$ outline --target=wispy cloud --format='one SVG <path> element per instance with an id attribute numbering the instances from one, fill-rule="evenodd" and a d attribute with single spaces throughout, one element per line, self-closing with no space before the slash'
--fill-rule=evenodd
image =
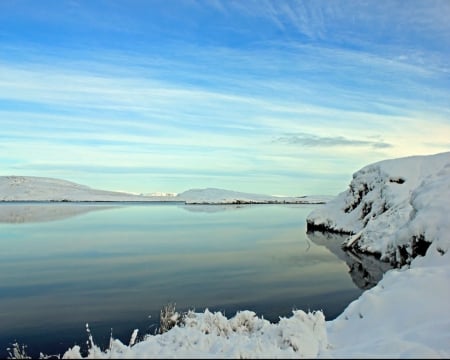
<path id="1" fill-rule="evenodd" d="M 231 1 L 221 1 L 224 7 L 246 12 L 248 16 L 264 18 L 270 21 L 282 29 L 293 28 L 310 40 L 324 40 L 330 42 L 335 42 L 359 44 L 378 43 L 382 38 L 387 43 L 392 42 L 397 43 L 410 41 L 415 37 L 423 41 L 433 32 L 438 38 L 434 41 L 444 41 L 448 44 L 450 39 L 448 17 L 450 13 L 450 6 L 447 0 L 432 0 L 425 2 L 418 0 L 409 1 L 406 7 L 402 1 L 383 0 L 375 2 L 351 2 L 339 0 L 335 1 L 296 1 L 284 2 L 268 0 L 250 0 L 243 3 Z M 376 28 L 378 31 L 369 31 Z"/>
<path id="2" fill-rule="evenodd" d="M 58 171 L 82 179 L 95 172 L 92 182 L 110 181 L 109 176 L 134 184 L 130 190 L 152 191 L 138 187 L 150 176 L 158 180 L 158 189 L 181 191 L 181 187 L 230 184 L 236 179 L 253 191 L 256 182 L 279 193 L 274 187 L 283 185 L 292 189 L 302 186 L 346 186 L 347 176 L 360 165 L 385 158 L 446 149 L 450 130 L 449 87 L 450 53 L 444 45 L 449 44 L 448 4 L 439 1 L 402 3 L 395 1 L 351 3 L 344 1 L 193 1 L 181 1 L 176 9 L 162 2 L 153 2 L 150 10 L 147 2 L 131 1 L 131 6 L 112 0 L 101 10 L 97 3 L 86 2 L 36 11 L 34 3 L 24 11 L 18 3 L 0 3 L 0 32 L 5 35 L 0 48 L 0 138 L 2 171 L 57 175 Z M 136 180 L 127 179 L 126 172 L 136 174 Z M 38 28 L 43 30 L 33 36 L 25 36 Z"/>
<path id="3" fill-rule="evenodd" d="M 381 141 L 375 141 L 363 140 L 351 139 L 341 136 L 329 137 L 319 136 L 311 134 L 303 133 L 297 133 L 293 134 L 286 134 L 274 140 L 276 142 L 294 145 L 309 147 L 336 147 L 340 146 L 363 147 L 371 147 L 380 149 L 392 147 L 394 145 Z"/>

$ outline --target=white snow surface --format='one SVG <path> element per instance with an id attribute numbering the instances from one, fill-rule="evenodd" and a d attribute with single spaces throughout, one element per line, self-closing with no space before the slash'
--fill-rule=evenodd
<path id="1" fill-rule="evenodd" d="M 146 335 L 144 339 L 133 346 L 125 345 L 117 339 L 112 341 L 108 350 L 102 351 L 95 344 L 91 346 L 88 358 L 247 358 L 262 357 L 297 358 L 301 354 L 307 357 L 316 357 L 327 342 L 326 335 L 325 320 L 322 312 L 308 313 L 301 311 L 294 311 L 292 316 L 288 318 L 281 318 L 278 324 L 273 324 L 266 320 L 257 317 L 253 311 L 240 311 L 233 318 L 228 319 L 219 312 L 212 313 L 205 309 L 204 313 L 189 313 L 183 327 L 175 327 L 162 335 Z M 81 358 L 80 346 L 74 346 L 62 356 L 67 359 Z M 134 340 L 132 334 L 130 343 Z"/>
<path id="2" fill-rule="evenodd" d="M 354 234 L 346 241 L 346 246 L 353 247 L 361 251 L 378 254 L 384 260 L 388 260 L 394 263 L 403 264 L 418 254 L 420 242 L 432 243 L 431 251 L 447 252 L 449 248 L 450 219 L 449 215 L 450 185 L 450 152 L 426 156 L 418 156 L 382 161 L 369 165 L 354 173 L 348 190 L 341 193 L 334 199 L 312 212 L 307 219 L 308 225 L 333 231 Z"/>

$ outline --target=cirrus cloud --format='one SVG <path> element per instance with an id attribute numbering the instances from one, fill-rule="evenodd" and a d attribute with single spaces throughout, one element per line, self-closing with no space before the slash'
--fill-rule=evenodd
<path id="1" fill-rule="evenodd" d="M 307 147 L 337 147 L 341 146 L 362 147 L 370 147 L 379 149 L 388 148 L 392 147 L 393 145 L 380 140 L 380 141 L 367 140 L 357 139 L 348 138 L 343 136 L 320 136 L 312 134 L 304 133 L 289 133 L 275 139 L 274 142 Z"/>

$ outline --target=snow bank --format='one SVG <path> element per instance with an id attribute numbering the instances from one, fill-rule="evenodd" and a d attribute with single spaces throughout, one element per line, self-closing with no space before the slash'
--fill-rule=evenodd
<path id="1" fill-rule="evenodd" d="M 383 279 L 373 288 L 364 292 L 359 298 L 351 303 L 338 318 L 327 323 L 327 331 L 329 346 L 321 353 L 319 357 L 346 358 L 365 358 L 369 357 L 378 358 L 450 358 L 450 286 L 449 282 L 450 274 L 450 256 L 446 254 L 442 256 L 433 252 L 424 258 L 418 257 L 413 260 L 410 268 L 391 270 L 384 274 Z"/>
<path id="2" fill-rule="evenodd" d="M 252 358 L 256 357 L 281 358 L 316 357 L 327 344 L 325 320 L 322 312 L 306 313 L 300 310 L 294 311 L 292 316 L 288 318 L 281 318 L 278 324 L 272 324 L 267 320 L 259 318 L 251 311 L 239 311 L 233 318 L 228 319 L 219 312 L 212 313 L 207 310 L 203 313 L 188 313 L 181 327 L 176 326 L 166 333 L 158 335 L 146 335 L 144 340 L 133 345 L 126 345 L 116 339 L 111 341 L 109 349 L 102 351 L 92 343 L 87 358 L 166 358 L 170 357 L 179 358 Z M 82 358 L 79 346 L 74 346 L 63 355 L 63 359 Z"/>
<path id="3" fill-rule="evenodd" d="M 416 255 L 424 255 L 429 245 L 433 244 L 431 251 L 447 252 L 449 247 L 450 222 L 448 220 L 448 214 L 450 194 L 450 152 L 427 156 L 417 156 L 383 161 L 369 165 L 354 173 L 349 189 L 310 214 L 307 219 L 308 230 L 321 230 L 351 234 L 344 246 L 360 251 L 379 255 L 383 259 L 398 265 L 409 263 Z"/>

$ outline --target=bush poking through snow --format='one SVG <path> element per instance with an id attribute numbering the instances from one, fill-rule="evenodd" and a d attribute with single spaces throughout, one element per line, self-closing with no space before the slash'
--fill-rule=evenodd
<path id="1" fill-rule="evenodd" d="M 179 325 L 182 320 L 182 316 L 176 311 L 176 304 L 174 303 L 167 303 L 160 311 L 160 322 L 159 333 L 162 334 L 173 328 L 174 326 Z"/>
<path id="2" fill-rule="evenodd" d="M 12 348 L 7 348 L 7 349 L 9 356 L 8 358 L 11 359 L 32 359 L 26 353 L 26 345 L 20 345 L 16 342 L 12 344 Z"/>

